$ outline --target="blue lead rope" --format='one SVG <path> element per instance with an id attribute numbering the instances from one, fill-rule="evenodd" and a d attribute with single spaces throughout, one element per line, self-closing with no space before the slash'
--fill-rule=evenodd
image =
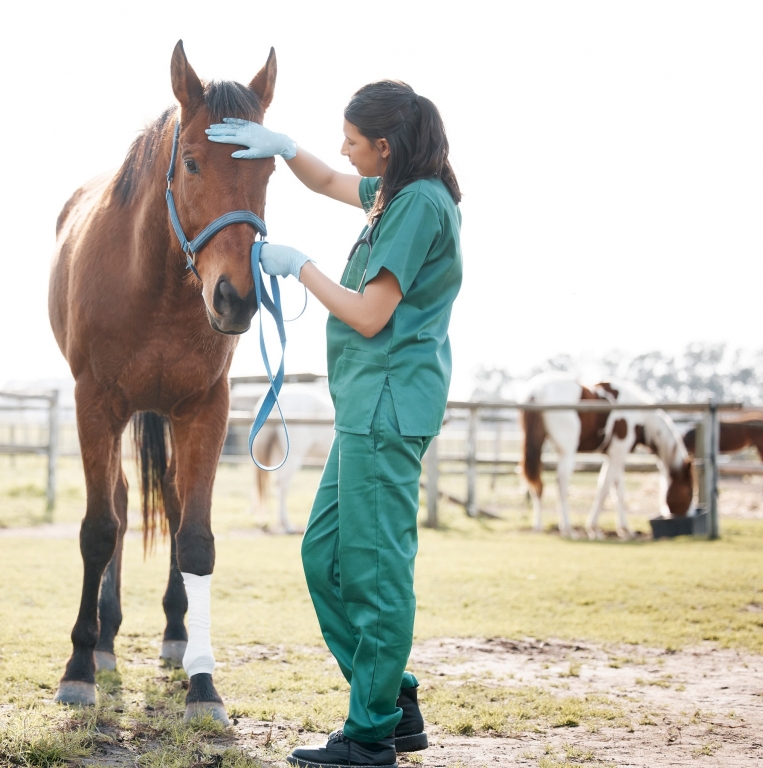
<path id="1" fill-rule="evenodd" d="M 254 241 L 251 251 L 251 265 L 259 313 L 261 355 L 268 375 L 269 389 L 254 420 L 249 437 L 249 450 L 251 458 L 260 469 L 268 471 L 279 469 L 288 459 L 290 444 L 287 426 L 279 401 L 279 396 L 284 378 L 284 362 L 286 339 L 278 282 L 275 276 L 270 276 L 273 299 L 268 293 L 262 281 L 260 258 L 263 240 Z M 189 241 L 184 232 L 178 216 L 171 187 L 173 179 L 179 143 L 180 124 L 178 120 L 175 125 L 170 163 L 167 178 L 166 200 L 172 226 L 187 258 L 187 266 L 201 282 L 195 263 L 196 254 L 216 234 L 224 228 L 235 223 L 248 223 L 264 238 L 267 234 L 265 223 L 251 211 L 240 210 L 227 213 L 214 220 L 195 238 Z M 286 454 L 278 465 L 270 467 L 261 465 L 253 456 L 253 443 L 275 405 L 278 409 L 286 439 Z M 280 365 L 275 377 L 272 375 L 264 339 L 262 316 L 263 307 L 273 316 L 277 327 L 282 349 Z"/>
<path id="2" fill-rule="evenodd" d="M 274 471 L 283 466 L 289 456 L 290 444 L 288 430 L 278 397 L 283 383 L 285 370 L 284 365 L 286 339 L 283 316 L 281 308 L 279 285 L 275 276 L 270 276 L 273 299 L 263 284 L 260 263 L 261 250 L 265 241 L 259 240 L 252 245 L 251 254 L 251 265 L 259 311 L 260 347 L 269 382 L 269 389 L 257 412 L 249 434 L 249 453 L 256 466 L 264 471 Z M 270 467 L 261 465 L 253 455 L 253 446 L 255 438 L 266 422 L 275 405 L 278 409 L 286 440 L 286 451 L 284 457 L 279 464 Z M 282 350 L 280 365 L 274 378 L 272 374 L 264 338 L 262 317 L 264 308 L 268 310 L 276 323 Z"/>

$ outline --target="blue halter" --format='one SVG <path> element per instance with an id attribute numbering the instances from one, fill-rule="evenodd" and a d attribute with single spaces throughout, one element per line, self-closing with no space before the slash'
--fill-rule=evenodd
<path id="1" fill-rule="evenodd" d="M 260 347 L 269 382 L 269 388 L 252 425 L 249 436 L 249 450 L 251 458 L 260 469 L 271 471 L 282 467 L 288 457 L 290 445 L 288 431 L 278 397 L 284 380 L 284 359 L 286 339 L 278 282 L 275 276 L 270 276 L 272 299 L 263 283 L 260 265 L 261 250 L 265 241 L 261 239 L 255 241 L 251 249 L 251 266 L 259 311 Z M 205 227 L 199 235 L 189 241 L 186 237 L 179 220 L 171 188 L 177 156 L 179 142 L 180 122 L 175 125 L 170 165 L 167 174 L 166 198 L 171 223 L 187 259 L 187 268 L 201 281 L 196 265 L 196 255 L 216 233 L 234 223 L 250 224 L 263 239 L 267 234 L 265 223 L 251 211 L 239 210 L 224 214 Z M 286 439 L 286 452 L 282 461 L 276 466 L 263 466 L 253 457 L 253 444 L 257 434 L 263 427 L 275 404 L 278 409 Z M 276 376 L 272 374 L 264 339 L 262 319 L 263 308 L 267 309 L 274 319 L 278 332 L 282 350 L 281 360 Z"/>

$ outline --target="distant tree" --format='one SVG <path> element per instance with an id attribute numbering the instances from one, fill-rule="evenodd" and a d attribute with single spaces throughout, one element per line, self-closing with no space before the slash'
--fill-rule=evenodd
<path id="1" fill-rule="evenodd" d="M 594 378 L 601 379 L 614 377 L 635 383 L 656 400 L 687 402 L 707 401 L 711 397 L 721 400 L 739 400 L 751 405 L 763 404 L 763 349 L 754 352 L 730 347 L 725 344 L 711 344 L 691 343 L 679 355 L 673 356 L 655 350 L 634 357 L 614 349 L 598 358 L 574 358 L 567 354 L 557 355 L 533 367 L 524 375 L 514 376 L 499 368 L 482 369 L 478 374 L 473 398 L 512 397 L 522 382 L 540 373 L 556 371 L 565 371 L 577 376 L 587 371 L 596 371 Z"/>

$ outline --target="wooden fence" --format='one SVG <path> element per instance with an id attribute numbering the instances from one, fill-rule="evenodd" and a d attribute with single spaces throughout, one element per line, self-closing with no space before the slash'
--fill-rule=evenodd
<path id="1" fill-rule="evenodd" d="M 13 455 L 33 454 L 34 455 L 47 455 L 46 500 L 46 511 L 48 519 L 51 520 L 56 498 L 56 472 L 59 444 L 59 390 L 38 393 L 28 393 L 0 392 L 0 412 L 47 411 L 47 439 L 46 443 L 29 445 L 17 443 L 14 438 L 12 430 L 10 443 L 0 443 L 0 454 Z"/>
<path id="2" fill-rule="evenodd" d="M 448 453 L 441 450 L 440 439 L 433 439 L 425 458 L 426 477 L 422 485 L 427 491 L 427 526 L 436 527 L 438 523 L 438 500 L 444 497 L 463 506 L 469 516 L 501 516 L 494 511 L 477 504 L 477 477 L 479 473 L 506 474 L 515 472 L 520 459 L 519 455 L 500 455 L 497 451 L 492 457 L 478 452 L 477 436 L 480 425 L 514 421 L 508 414 L 523 411 L 575 410 L 579 412 L 612 411 L 612 404 L 590 401 L 577 404 L 527 404 L 497 400 L 487 401 L 450 401 L 447 407 L 450 418 L 465 413 L 466 429 L 464 453 Z M 622 405 L 621 410 L 663 410 L 693 415 L 697 422 L 697 430 L 695 466 L 698 480 L 698 501 L 708 510 L 710 538 L 718 537 L 717 485 L 720 473 L 739 474 L 763 473 L 763 465 L 738 464 L 720 467 L 718 452 L 719 430 L 719 413 L 727 410 L 742 411 L 742 404 L 709 402 L 696 404 L 676 403 Z M 56 497 L 56 464 L 59 453 L 59 391 L 32 393 L 0 392 L 0 411 L 47 411 L 47 440 L 43 443 L 28 445 L 14 442 L 0 443 L 0 454 L 34 454 L 47 456 L 46 508 L 51 519 Z M 451 473 L 463 474 L 466 478 L 466 495 L 463 499 L 447 493 L 440 486 L 440 476 Z M 230 412 L 230 430 L 248 429 L 252 417 L 247 411 Z M 630 471 L 656 471 L 656 465 L 645 458 L 630 461 L 626 468 Z M 598 471 L 602 461 L 591 456 L 586 459 L 579 459 L 575 469 L 586 471 Z M 289 418 L 289 424 L 332 424 L 331 419 Z M 232 383 L 267 384 L 267 376 L 233 378 Z M 321 378 L 312 374 L 294 374 L 286 378 L 291 382 L 313 382 Z M 222 456 L 223 461 L 247 461 L 249 457 L 240 452 Z M 547 456 L 544 460 L 544 469 L 554 469 L 555 462 Z"/>

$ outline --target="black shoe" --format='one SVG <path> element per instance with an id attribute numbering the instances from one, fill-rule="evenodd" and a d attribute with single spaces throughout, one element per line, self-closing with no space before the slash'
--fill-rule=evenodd
<path id="1" fill-rule="evenodd" d="M 396 705 L 403 709 L 403 715 L 394 732 L 395 748 L 397 752 L 410 752 L 423 750 L 428 747 L 427 735 L 424 731 L 424 721 L 417 700 L 417 687 L 401 689 Z"/>
<path id="2" fill-rule="evenodd" d="M 311 746 L 295 748 L 287 758 L 288 764 L 302 768 L 376 768 L 397 768 L 394 738 L 390 736 L 376 742 L 359 742 L 346 737 L 340 729 L 330 735 L 325 746 Z"/>

